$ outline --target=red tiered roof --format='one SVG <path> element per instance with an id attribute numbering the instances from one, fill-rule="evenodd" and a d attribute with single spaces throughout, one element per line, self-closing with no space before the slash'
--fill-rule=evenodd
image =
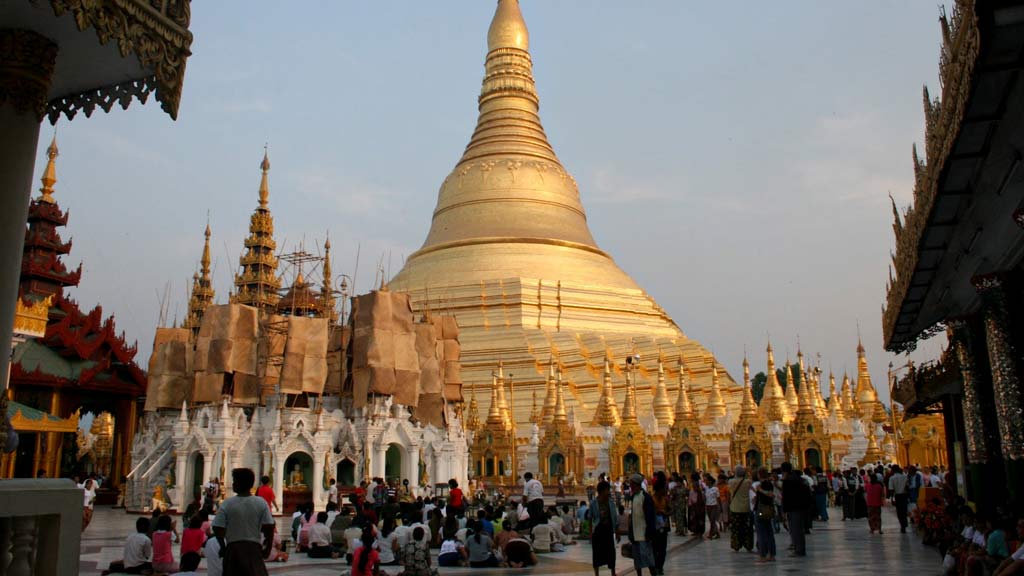
<path id="1" fill-rule="evenodd" d="M 68 271 L 60 256 L 70 253 L 72 242 L 63 243 L 56 228 L 66 225 L 69 214 L 62 212 L 57 204 L 37 199 L 30 203 L 21 271 L 21 281 L 19 289 L 19 296 L 28 301 L 59 293 L 64 286 L 78 286 L 81 275 L 81 265 L 74 271 Z"/>

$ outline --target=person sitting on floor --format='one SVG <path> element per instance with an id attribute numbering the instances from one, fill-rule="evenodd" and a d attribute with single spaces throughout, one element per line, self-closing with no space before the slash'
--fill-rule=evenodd
<path id="1" fill-rule="evenodd" d="M 327 524 L 328 516 L 328 512 L 319 512 L 316 516 L 316 522 L 310 525 L 308 532 L 308 543 L 309 541 L 308 556 L 311 558 L 338 558 L 340 555 L 339 551 L 332 545 L 332 540 L 331 531 Z"/>
<path id="2" fill-rule="evenodd" d="M 148 535 L 150 526 L 149 518 L 141 517 L 136 520 L 136 532 L 128 537 L 125 542 L 123 554 L 123 560 L 111 562 L 108 570 L 103 572 L 104 575 L 116 572 L 130 574 L 150 574 L 152 570 L 152 543 Z"/>
<path id="3" fill-rule="evenodd" d="M 196 576 L 201 561 L 201 557 L 198 552 L 191 551 L 184 553 L 181 557 L 179 571 L 170 575 L 172 576 Z"/>

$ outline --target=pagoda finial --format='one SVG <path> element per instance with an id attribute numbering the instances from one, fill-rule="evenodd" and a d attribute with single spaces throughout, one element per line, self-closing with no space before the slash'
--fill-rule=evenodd
<path id="1" fill-rule="evenodd" d="M 488 32 L 488 50 L 492 51 L 504 48 L 514 48 L 525 51 L 529 50 L 529 35 L 525 21 L 521 13 L 518 0 L 499 0 L 496 11 Z"/>
<path id="2" fill-rule="evenodd" d="M 210 246 L 211 230 L 208 217 L 204 235 L 205 240 L 201 260 L 201 270 L 203 276 L 209 276 L 210 272 L 211 261 Z"/>
<path id="3" fill-rule="evenodd" d="M 611 361 L 606 352 L 604 360 L 604 365 L 602 379 L 600 386 L 600 396 L 594 414 L 592 425 L 608 427 L 617 425 L 621 420 L 616 402 L 615 403 L 611 377 Z"/>
<path id="4" fill-rule="evenodd" d="M 465 421 L 465 425 L 468 430 L 474 431 L 480 429 L 480 424 L 478 411 L 479 411 L 475 390 L 475 382 L 470 387 L 470 402 L 467 410 L 468 412 Z"/>
<path id="5" fill-rule="evenodd" d="M 262 161 L 260 167 L 262 174 L 259 192 L 259 203 L 261 208 L 267 208 L 269 197 L 269 192 L 268 173 L 270 169 L 270 164 L 267 146 L 264 145 L 265 153 Z"/>
<path id="6" fill-rule="evenodd" d="M 769 339 L 766 351 L 767 359 L 767 380 L 760 405 L 760 411 L 766 421 L 788 422 L 790 418 L 790 409 L 778 379 L 772 346 Z"/>
<path id="7" fill-rule="evenodd" d="M 556 386 L 556 403 L 553 418 L 553 423 L 563 423 L 568 422 L 568 418 L 563 395 L 563 384 L 561 371 L 559 370 L 557 375 Z"/>
<path id="8" fill-rule="evenodd" d="M 687 370 L 681 359 L 679 365 L 679 384 L 677 392 L 677 399 L 675 407 L 675 422 L 679 422 L 686 419 L 692 418 L 694 415 L 693 407 L 688 395 L 688 386 L 686 376 Z"/>
<path id="9" fill-rule="evenodd" d="M 56 134 L 54 134 L 51 142 L 47 149 L 46 153 L 48 158 L 47 165 L 41 178 L 42 186 L 40 189 L 41 195 L 38 200 L 53 205 L 55 201 L 52 195 L 54 191 L 53 187 L 57 180 L 55 168 L 55 159 L 59 156 L 59 152 L 56 141 Z"/>
<path id="10" fill-rule="evenodd" d="M 547 383 L 544 402 L 541 412 L 541 424 L 552 424 L 557 401 L 556 394 L 556 364 L 552 354 L 549 358 L 549 366 Z"/>
<path id="11" fill-rule="evenodd" d="M 710 393 L 703 417 L 703 421 L 707 423 L 711 422 L 715 419 L 727 415 L 727 408 L 721 395 L 719 374 L 717 368 L 717 364 L 712 363 L 712 384 Z"/>
<path id="12" fill-rule="evenodd" d="M 487 418 L 487 424 L 504 424 L 503 416 L 500 404 L 499 395 L 501 388 L 499 381 L 496 375 L 492 374 L 491 397 L 489 410 Z"/>
<path id="13" fill-rule="evenodd" d="M 671 402 L 668 395 L 664 368 L 662 360 L 659 357 L 657 380 L 653 401 L 653 409 L 654 415 L 659 424 L 666 428 L 671 427 L 673 420 L 673 411 Z"/>
<path id="14" fill-rule="evenodd" d="M 324 261 L 322 269 L 323 278 L 320 297 L 321 301 L 321 314 L 333 323 L 337 318 L 335 310 L 335 301 L 332 277 L 331 254 L 330 256 L 331 244 L 328 235 L 324 243 Z"/>
<path id="15" fill-rule="evenodd" d="M 204 233 L 204 245 L 200 261 L 200 271 L 193 275 L 192 291 L 189 297 L 188 308 L 184 321 L 183 326 L 192 330 L 193 336 L 198 336 L 201 320 L 207 308 L 214 300 L 215 292 L 212 286 L 210 246 L 211 230 L 208 217 Z"/>
<path id="16" fill-rule="evenodd" d="M 637 422 L 637 411 L 635 385 L 633 379 L 633 374 L 627 364 L 626 377 L 626 395 L 624 408 L 622 418 L 622 423 L 633 423 Z"/>

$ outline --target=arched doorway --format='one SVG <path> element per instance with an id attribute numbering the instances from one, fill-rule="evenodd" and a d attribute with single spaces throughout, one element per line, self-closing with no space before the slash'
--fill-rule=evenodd
<path id="1" fill-rule="evenodd" d="M 338 486 L 350 487 L 355 485 L 355 463 L 346 458 L 337 463 L 336 469 L 336 476 Z"/>
<path id="2" fill-rule="evenodd" d="M 816 467 L 821 467 L 821 455 L 819 450 L 815 448 L 808 448 L 804 454 L 804 460 L 805 466 Z"/>
<path id="3" fill-rule="evenodd" d="M 640 472 L 640 458 L 635 452 L 627 452 L 623 457 L 622 462 L 624 475 L 627 476 L 631 474 Z"/>
<path id="4" fill-rule="evenodd" d="M 689 474 L 696 470 L 695 455 L 688 451 L 683 451 L 678 456 L 678 465 L 680 474 Z"/>
<path id="5" fill-rule="evenodd" d="M 494 454 L 492 451 L 488 450 L 485 455 L 484 476 L 489 477 L 494 477 L 497 471 L 496 468 L 496 463 Z"/>
<path id="6" fill-rule="evenodd" d="M 281 472 L 283 479 L 283 485 L 286 491 L 297 492 L 305 492 L 309 491 L 313 481 L 313 464 L 311 456 L 304 452 L 296 452 L 287 457 L 284 468 Z"/>
<path id="7" fill-rule="evenodd" d="M 758 469 L 762 466 L 762 457 L 760 451 L 752 448 L 745 453 L 745 465 L 748 470 L 756 471 Z"/>
<path id="8" fill-rule="evenodd" d="M 402 479 L 402 447 L 397 444 L 393 443 L 388 446 L 385 455 L 385 481 L 395 480 L 400 483 Z"/>
<path id="9" fill-rule="evenodd" d="M 184 486 L 188 489 L 188 494 L 182 496 L 184 498 L 189 498 L 197 494 L 202 495 L 202 486 L 207 479 L 203 477 L 204 473 L 205 463 L 204 455 L 201 452 L 197 451 L 191 455 L 189 464 L 190 468 L 190 473 L 186 473 L 186 478 L 182 479 Z"/>
<path id="10" fill-rule="evenodd" d="M 555 478 L 563 476 L 566 472 L 566 463 L 565 456 L 559 452 L 552 452 L 548 458 L 548 468 L 549 476 Z"/>

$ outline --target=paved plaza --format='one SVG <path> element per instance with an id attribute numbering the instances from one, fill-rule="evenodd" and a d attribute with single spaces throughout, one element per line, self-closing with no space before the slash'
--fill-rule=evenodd
<path id="1" fill-rule="evenodd" d="M 785 531 L 778 535 L 779 560 L 771 564 L 757 564 L 755 554 L 743 551 L 735 553 L 730 549 L 727 534 L 715 541 L 698 541 L 673 536 L 669 544 L 669 557 L 665 568 L 666 574 L 714 573 L 724 576 L 758 574 L 828 574 L 832 576 L 861 573 L 866 570 L 875 573 L 892 573 L 904 571 L 920 576 L 939 574 L 940 559 L 935 549 L 923 546 L 915 534 L 900 534 L 893 509 L 889 507 L 883 513 L 884 535 L 869 535 L 866 520 L 842 522 L 815 523 L 815 529 L 807 541 L 808 557 L 791 559 L 787 554 L 788 536 Z M 106 507 L 97 507 L 93 521 L 83 536 L 81 574 L 88 576 L 98 575 L 110 562 L 121 557 L 123 539 L 133 531 L 136 516 Z M 593 573 L 590 563 L 591 550 L 588 541 L 568 547 L 565 552 L 540 555 L 540 565 L 529 569 L 491 569 L 443 568 L 443 574 L 485 576 L 525 571 L 535 574 L 557 574 L 561 576 L 585 576 Z M 270 574 L 301 574 L 313 576 L 337 576 L 348 567 L 343 561 L 307 558 L 305 554 L 293 554 L 290 562 L 269 564 Z M 631 561 L 619 556 L 620 574 L 632 574 Z M 281 533 L 287 533 L 285 518 L 278 518 Z M 399 571 L 399 567 L 385 567 L 392 576 Z"/>

